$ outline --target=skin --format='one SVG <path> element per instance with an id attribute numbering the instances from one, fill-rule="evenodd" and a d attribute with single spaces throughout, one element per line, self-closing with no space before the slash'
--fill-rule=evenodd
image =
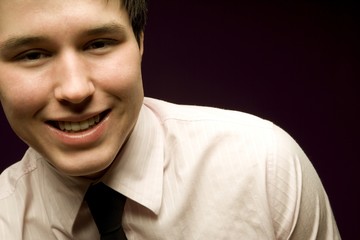
<path id="1" fill-rule="evenodd" d="M 120 5 L 118 0 L 14 0 L 10 1 L 0 0 L 0 100 L 9 123 L 20 138 L 44 156 L 48 162 L 62 173 L 72 176 L 98 177 L 109 167 L 134 127 L 143 101 L 143 93 L 141 71 L 141 62 L 143 51 L 143 34 L 138 45 L 132 30 L 126 10 Z M 59 122 L 78 123 L 99 115 L 102 117 L 100 123 L 87 130 L 66 132 L 59 129 Z"/>

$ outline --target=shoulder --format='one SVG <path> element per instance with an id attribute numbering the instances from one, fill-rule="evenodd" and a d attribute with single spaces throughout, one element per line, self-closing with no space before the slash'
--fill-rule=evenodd
<path id="1" fill-rule="evenodd" d="M 33 199 L 35 192 L 32 186 L 34 179 L 37 175 L 39 166 L 37 156 L 33 150 L 29 149 L 22 158 L 22 160 L 12 165 L 0 174 L 0 180 L 0 239 L 21 239 L 23 226 L 26 212 L 26 206 L 31 204 L 29 200 Z"/>
<path id="2" fill-rule="evenodd" d="M 18 188 L 21 188 L 25 181 L 26 182 L 29 177 L 34 174 L 38 168 L 38 161 L 40 157 L 33 149 L 29 148 L 23 157 L 20 161 L 12 165 L 3 171 L 0 176 L 0 202 L 15 193 Z"/>
<path id="3" fill-rule="evenodd" d="M 191 141 L 195 138 L 202 138 L 206 142 L 210 142 L 216 140 L 219 145 L 222 143 L 229 141 L 233 142 L 232 147 L 239 147 L 243 151 L 255 151 L 257 155 L 261 152 L 267 155 L 273 156 L 277 155 L 279 160 L 290 157 L 288 155 L 302 155 L 303 153 L 299 146 L 294 139 L 281 128 L 270 121 L 251 114 L 239 111 L 229 110 L 210 107 L 187 105 L 181 105 L 150 98 L 145 98 L 144 105 L 152 111 L 159 120 L 164 129 L 165 134 L 170 134 L 177 138 L 186 137 Z"/>
<path id="4" fill-rule="evenodd" d="M 177 137 L 189 137 L 189 136 L 206 138 L 210 141 L 216 139 L 219 143 L 229 141 L 234 142 L 233 147 L 239 146 L 244 150 L 254 150 L 258 153 L 263 152 L 272 156 L 280 154 L 280 158 L 288 158 L 287 154 L 304 154 L 294 139 L 285 131 L 280 127 L 270 121 L 251 114 L 239 111 L 229 110 L 210 107 L 185 105 L 175 104 L 150 98 L 146 98 L 144 104 L 156 115 L 163 127 L 166 134 L 171 134 Z"/>
<path id="5" fill-rule="evenodd" d="M 162 124 L 165 124 L 169 122 L 178 123 L 185 123 L 216 124 L 221 124 L 225 127 L 229 125 L 231 127 L 238 126 L 242 126 L 258 128 L 270 129 L 273 127 L 273 123 L 267 120 L 261 118 L 254 115 L 238 111 L 217 108 L 213 107 L 209 107 L 192 105 L 183 105 L 171 103 L 165 101 L 149 98 L 145 98 L 144 105 L 147 107 L 155 114 Z"/>
<path id="6" fill-rule="evenodd" d="M 271 218 L 274 224 L 274 230 L 277 238 L 287 238 L 292 235 L 296 239 L 304 233 L 303 229 L 312 229 L 306 232 L 309 236 L 316 230 L 324 236 L 333 234 L 338 235 L 327 196 L 317 173 L 307 156 L 293 137 L 272 122 L 247 113 L 208 107 L 179 105 L 153 99 L 145 99 L 145 104 L 157 117 L 163 126 L 167 139 L 167 144 L 171 146 L 168 155 L 177 159 L 184 155 L 182 160 L 187 162 L 186 166 L 194 165 L 198 172 L 204 172 L 203 168 L 211 169 L 212 176 L 226 173 L 226 179 L 230 179 L 238 184 L 237 187 L 243 190 L 250 186 L 249 193 L 264 197 L 260 200 L 266 201 L 265 205 L 269 207 Z"/>
<path id="7" fill-rule="evenodd" d="M 163 127 L 166 137 L 172 146 L 176 145 L 182 147 L 180 150 L 190 149 L 200 155 L 206 153 L 211 152 L 211 156 L 218 155 L 222 163 L 225 161 L 238 165 L 242 168 L 246 165 L 251 168 L 255 166 L 259 167 L 265 176 L 275 176 L 280 168 L 290 169 L 292 178 L 301 171 L 300 162 L 304 161 L 308 161 L 302 150 L 295 140 L 281 128 L 270 121 L 244 112 L 208 107 L 199 106 L 179 105 L 166 102 L 154 99 L 146 98 L 145 105 L 156 115 Z M 273 181 L 276 179 L 268 179 Z"/>

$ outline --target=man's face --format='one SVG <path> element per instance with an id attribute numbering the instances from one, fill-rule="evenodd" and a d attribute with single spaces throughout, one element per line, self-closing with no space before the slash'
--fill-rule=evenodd
<path id="1" fill-rule="evenodd" d="M 143 99 L 143 93 L 141 76 L 142 40 L 139 46 L 133 33 L 126 11 L 117 0 L 10 0 L 0 0 L 0 99 L 5 113 L 12 127 L 19 137 L 46 157 L 50 163 L 63 173 L 74 176 L 85 176 L 96 175 L 109 166 L 134 127 Z"/>

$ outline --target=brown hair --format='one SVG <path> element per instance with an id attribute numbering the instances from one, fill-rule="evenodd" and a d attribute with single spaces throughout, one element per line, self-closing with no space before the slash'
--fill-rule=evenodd
<path id="1" fill-rule="evenodd" d="M 147 0 L 120 0 L 123 5 L 128 13 L 129 17 L 135 37 L 139 44 L 141 35 L 145 28 L 147 17 Z"/>

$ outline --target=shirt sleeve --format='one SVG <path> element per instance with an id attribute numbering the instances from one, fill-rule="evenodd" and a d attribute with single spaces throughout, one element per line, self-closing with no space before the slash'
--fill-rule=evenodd
<path id="1" fill-rule="evenodd" d="M 273 221 L 276 239 L 307 240 L 326 240 L 341 239 L 331 208 L 328 197 L 325 191 L 320 179 L 313 166 L 305 154 L 299 146 L 288 134 L 278 127 L 274 126 L 274 137 L 272 143 L 273 147 L 269 154 L 267 186 L 268 192 L 270 209 Z"/>

